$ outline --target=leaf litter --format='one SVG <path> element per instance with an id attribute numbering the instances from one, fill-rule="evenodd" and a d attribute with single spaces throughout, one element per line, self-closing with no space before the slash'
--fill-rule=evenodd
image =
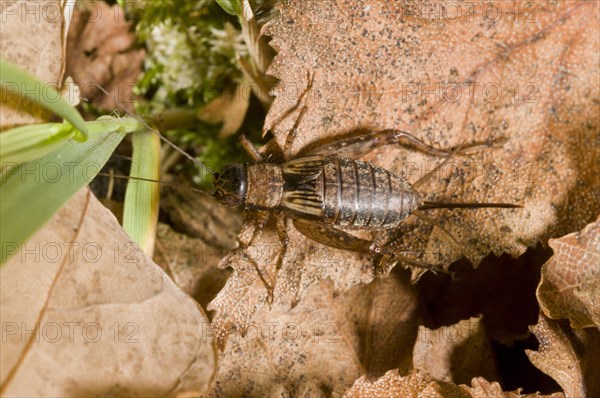
<path id="1" fill-rule="evenodd" d="M 412 2 L 281 2 L 278 16 L 264 29 L 277 53 L 269 72 L 280 80 L 273 92 L 275 98 L 264 127 L 276 137 L 265 148 L 283 148 L 289 132 L 303 112 L 292 147 L 292 155 L 314 142 L 358 131 L 374 131 L 390 128 L 405 130 L 439 147 L 450 148 L 474 141 L 491 145 L 467 157 L 455 156 L 449 162 L 394 145 L 378 149 L 362 158 L 405 176 L 412 184 L 429 175 L 419 188 L 429 200 L 519 203 L 525 208 L 451 211 L 439 210 L 432 214 L 437 227 L 411 217 L 403 225 L 394 247 L 428 263 L 445 268 L 463 256 L 476 267 L 486 257 L 505 253 L 515 258 L 549 238 L 576 231 L 595 218 L 600 210 L 599 182 L 597 176 L 600 141 L 598 121 L 600 84 L 597 72 L 599 39 L 598 4 L 576 1 L 535 3 L 536 8 L 513 12 L 524 4 L 516 2 L 492 2 L 503 17 L 492 21 L 477 4 L 469 18 L 427 18 Z M 307 239 L 279 214 L 249 213 L 238 239 L 240 244 L 219 265 L 233 268 L 233 274 L 208 309 L 214 311 L 212 325 L 226 364 L 234 354 L 256 358 L 239 345 L 258 322 L 277 322 L 289 313 L 324 311 L 320 306 L 306 307 L 305 301 L 325 284 L 339 301 L 363 284 L 377 285 L 376 277 L 388 275 L 394 264 L 376 264 L 370 256 L 330 248 Z M 475 378 L 470 387 L 456 385 L 484 373 L 493 380 L 501 377 L 488 361 L 495 356 L 489 349 L 490 334 L 509 345 L 528 334 L 522 326 L 534 322 L 529 311 L 515 324 L 502 325 L 517 308 L 506 306 L 504 315 L 491 313 L 461 329 L 460 339 L 434 349 L 417 336 L 417 326 L 430 315 L 419 298 L 405 321 L 414 326 L 397 334 L 384 332 L 394 321 L 383 316 L 380 323 L 368 324 L 372 339 L 401 338 L 410 351 L 419 347 L 419 354 L 398 354 L 396 365 L 383 360 L 380 367 L 370 367 L 372 351 L 357 351 L 366 382 L 390 369 L 401 368 L 397 377 L 431 381 L 435 385 L 408 386 L 400 396 L 415 396 L 431 387 L 440 396 L 544 396 L 538 393 L 503 392 L 498 383 Z M 257 360 L 242 358 L 218 380 L 247 379 L 236 393 L 275 395 L 319 391 L 315 396 L 338 395 L 341 389 L 331 384 L 301 388 L 290 379 L 271 385 L 256 383 Z M 284 225 L 289 236 L 288 251 L 279 270 L 274 270 L 283 245 L 276 231 L 276 224 Z M 435 381 L 426 371 L 429 357 L 447 371 L 446 382 Z M 278 344 L 265 343 L 259 348 L 278 358 L 295 355 Z M 329 367 L 318 350 L 310 358 L 312 365 L 327 373 Z M 389 384 L 382 395 L 371 389 L 356 396 L 392 396 Z M 528 270 L 523 290 L 535 283 L 536 269 Z M 453 363 L 459 352 L 473 351 L 466 363 Z M 372 312 L 385 305 L 375 301 L 367 304 Z M 535 365 L 556 379 L 556 375 L 536 361 Z M 419 278 L 423 270 L 412 269 L 412 281 Z M 376 233 L 374 239 L 392 239 L 387 233 Z M 388 352 L 403 345 L 396 342 L 383 350 Z M 218 385 L 216 395 L 227 396 L 222 385 Z M 589 377 L 589 369 L 580 369 L 580 377 Z M 236 342 L 225 344 L 230 336 L 236 336 Z M 496 282 L 511 284 L 504 277 Z M 489 329 L 500 324 L 500 332 Z M 472 342 L 461 348 L 460 341 Z M 519 269 L 510 274 L 519 277 Z"/>
<path id="2" fill-rule="evenodd" d="M 567 397 L 596 397 L 600 392 L 600 383 L 597 376 L 597 359 L 600 354 L 600 334 L 598 329 L 571 329 L 567 322 L 551 320 L 541 314 L 538 323 L 530 328 L 539 342 L 539 348 L 535 350 L 528 350 L 526 353 L 532 363 L 541 370 L 552 377 L 562 388 Z"/>
<path id="3" fill-rule="evenodd" d="M 290 310 L 288 303 L 274 303 L 271 308 L 264 306 L 259 310 L 243 336 L 239 331 L 231 331 L 225 349 L 221 354 L 213 396 L 329 396 L 340 396 L 360 375 L 367 373 L 376 376 L 383 375 L 389 368 L 399 368 L 408 373 L 412 368 L 412 346 L 417 336 L 418 321 L 421 311 L 417 291 L 410 283 L 408 274 L 396 274 L 368 285 L 357 285 L 334 299 L 333 294 L 334 289 L 331 282 L 324 282 L 310 288 L 305 298 Z"/>
<path id="4" fill-rule="evenodd" d="M 458 246 L 443 230 L 411 218 L 401 226 L 401 235 L 394 246 L 400 252 L 412 253 L 429 264 L 445 267 L 464 256 L 476 265 L 489 253 L 517 256 L 549 237 L 581 228 L 599 212 L 598 181 L 594 174 L 600 145 L 588 145 L 585 156 L 580 151 L 582 140 L 598 143 L 598 99 L 597 53 L 592 50 L 598 43 L 597 3 L 580 2 L 540 3 L 533 22 L 528 14 L 510 18 L 510 3 L 494 2 L 504 17 L 492 23 L 476 5 L 472 20 L 427 19 L 394 2 L 335 2 L 281 3 L 280 14 L 263 32 L 273 37 L 271 44 L 278 52 L 269 72 L 281 80 L 274 90 L 275 98 L 264 128 L 273 132 L 277 146 L 282 147 L 303 106 L 308 108 L 299 124 L 292 152 L 321 139 L 360 130 L 402 129 L 443 148 L 457 147 L 463 143 L 507 140 L 502 146 L 482 150 L 466 158 L 456 157 L 419 188 L 428 199 L 483 202 L 508 202 L 522 204 L 525 208 L 453 211 L 439 210 L 432 217 L 462 245 Z M 219 337 L 234 327 L 242 329 L 256 311 L 270 300 L 264 281 L 274 289 L 274 302 L 297 303 L 311 285 L 330 277 L 338 294 L 357 283 L 370 283 L 377 274 L 387 275 L 392 264 L 375 269 L 371 257 L 327 248 L 304 238 L 288 225 L 289 252 L 275 277 L 274 264 L 281 247 L 272 221 L 257 231 L 253 244 L 237 249 L 220 264 L 235 271 L 209 309 L 216 311 L 213 324 Z M 443 161 L 396 146 L 386 146 L 367 155 L 365 159 L 403 175 L 413 183 Z M 307 253 L 324 249 L 326 258 L 339 266 L 306 261 Z M 460 99 L 454 97 L 435 100 L 438 88 L 461 88 Z M 259 224 L 251 218 L 241 230 L 247 244 Z M 262 253 L 262 261 L 252 260 L 252 253 Z M 491 99 L 490 87 L 501 90 Z M 413 270 L 416 279 L 423 270 Z M 383 234 L 374 234 L 381 239 L 390 238 Z"/>
<path id="5" fill-rule="evenodd" d="M 270 72 L 280 79 L 266 125 L 281 148 L 303 105 L 307 108 L 292 149 L 294 153 L 312 142 L 358 130 L 402 129 L 444 148 L 468 142 L 509 138 L 504 145 L 463 158 L 455 157 L 420 188 L 430 199 L 464 201 L 500 201 L 524 204 L 523 210 L 436 211 L 434 219 L 464 245 L 460 247 L 440 229 L 409 218 L 396 247 L 432 264 L 445 267 L 465 255 L 475 266 L 490 253 L 518 256 L 538 242 L 580 229 L 597 217 L 600 200 L 597 180 L 598 138 L 598 5 L 588 1 L 537 2 L 535 12 L 510 13 L 513 2 L 493 2 L 504 17 L 492 22 L 477 5 L 471 18 L 456 20 L 424 16 L 413 2 L 338 1 L 282 3 L 279 16 L 265 29 L 278 53 Z M 273 269 L 282 246 L 274 225 L 287 222 L 278 216 L 249 213 L 237 240 L 249 246 L 236 248 L 220 262 L 222 268 L 232 267 L 232 275 L 209 309 L 215 310 L 212 325 L 221 350 L 216 376 L 209 381 L 214 365 L 209 342 L 195 360 L 205 368 L 187 368 L 187 374 L 206 379 L 176 384 L 176 390 L 156 385 L 156 391 L 194 391 L 194 396 L 210 383 L 212 395 L 293 396 L 393 396 L 544 396 L 503 391 L 498 383 L 475 377 L 469 385 L 456 385 L 484 371 L 476 366 L 489 355 L 490 330 L 479 317 L 457 323 L 460 335 L 446 347 L 430 339 L 453 330 L 443 326 L 434 330 L 421 326 L 431 315 L 407 273 L 389 266 L 376 268 L 370 256 L 336 250 L 306 239 L 288 223 L 288 251 L 280 270 Z M 557 380 L 569 397 L 595 390 L 592 361 L 598 346 L 597 329 L 581 331 L 542 317 L 532 330 L 540 342 L 540 350 L 527 353 L 534 364 Z M 406 176 L 413 183 L 443 161 L 392 145 L 372 152 L 365 159 Z M 163 261 L 184 271 L 173 277 L 192 295 L 203 272 L 190 276 L 189 259 L 168 257 L 178 247 L 190 248 L 193 244 L 167 230 Z M 563 243 L 555 242 L 558 258 L 545 266 L 544 283 L 573 283 L 555 270 Z M 462 342 L 467 341 L 466 351 L 473 350 L 460 377 L 450 371 Z M 539 298 L 545 313 L 567 299 L 550 289 L 550 294 Z M 589 256 L 588 235 L 582 231 L 584 245 L 575 249 L 575 258 Z M 448 372 L 433 377 L 425 372 L 429 360 Z M 591 271 L 568 255 L 566 261 L 583 276 Z M 453 102 L 440 89 L 460 88 L 461 98 Z M 175 358 L 163 360 L 162 365 L 180 365 L 187 361 Z M 506 341 L 516 337 L 515 331 L 502 332 Z M 180 310 L 189 314 L 197 312 L 186 303 Z M 570 314 L 574 326 L 588 323 Z M 586 302 L 576 308 L 597 311 Z M 495 379 L 494 369 L 486 369 L 487 377 Z M 122 384 L 134 389 L 132 378 Z M 270 297 L 264 285 L 270 285 L 274 293 Z M 162 374 L 154 380 L 169 383 Z M 44 353 L 61 359 L 61 353 Z M 495 88 L 501 93 L 491 100 Z M 560 373 L 567 365 L 569 374 Z"/>
<path id="6" fill-rule="evenodd" d="M 587 226 L 581 231 L 570 234 L 559 239 L 552 239 L 549 243 L 556 253 L 544 266 L 542 270 L 542 280 L 538 288 L 537 295 L 543 312 L 552 319 L 569 319 L 573 328 L 600 328 L 600 218 Z"/>
<path id="7" fill-rule="evenodd" d="M 145 51 L 135 47 L 136 39 L 135 35 L 131 30 L 133 24 L 125 19 L 125 11 L 116 5 L 110 6 L 104 2 L 97 2 L 92 5 L 84 7 L 84 12 L 78 8 L 74 9 L 73 25 L 69 32 L 67 43 L 67 50 L 70 55 L 67 60 L 67 74 L 73 77 L 78 83 L 82 92 L 82 96 L 88 101 L 93 101 L 98 108 L 111 111 L 115 109 L 125 107 L 128 111 L 133 111 L 134 105 L 132 90 L 137 79 L 142 72 L 142 67 L 145 57 Z M 103 93 L 99 86 L 105 88 L 108 94 Z"/>
<path id="8" fill-rule="evenodd" d="M 557 393 L 549 395 L 543 395 L 538 393 L 528 394 L 522 394 L 518 391 L 512 392 L 503 392 L 498 382 L 489 382 L 483 378 L 474 378 L 471 386 L 454 384 L 435 380 L 427 373 L 416 371 L 404 376 L 400 375 L 396 370 L 391 370 L 382 377 L 374 381 L 370 381 L 362 377 L 344 394 L 344 398 L 365 397 L 379 398 L 406 397 L 455 398 L 476 398 L 483 397 L 506 398 L 562 398 L 565 394 Z"/>

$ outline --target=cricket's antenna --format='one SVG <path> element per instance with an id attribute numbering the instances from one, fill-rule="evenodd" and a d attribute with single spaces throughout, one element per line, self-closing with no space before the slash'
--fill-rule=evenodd
<path id="1" fill-rule="evenodd" d="M 162 141 L 169 145 L 178 152 L 198 166 L 199 166 L 212 175 L 216 175 L 216 172 L 212 170 L 202 163 L 184 151 L 165 137 L 157 130 L 153 128 L 144 120 L 131 112 L 124 106 L 122 102 L 115 98 L 113 98 L 115 102 L 119 104 L 128 115 L 129 116 L 136 119 L 151 131 L 157 135 Z M 106 95 L 111 96 L 108 92 L 90 76 L 92 83 L 93 84 Z"/>
<path id="2" fill-rule="evenodd" d="M 108 173 L 100 172 L 96 175 L 102 176 L 119 179 L 134 180 L 150 182 L 158 183 L 178 188 L 184 188 L 190 190 L 210 196 L 214 196 L 212 194 L 204 190 L 185 185 L 173 183 L 161 180 L 157 180 L 140 177 L 127 176 L 123 175 L 115 175 Z"/>

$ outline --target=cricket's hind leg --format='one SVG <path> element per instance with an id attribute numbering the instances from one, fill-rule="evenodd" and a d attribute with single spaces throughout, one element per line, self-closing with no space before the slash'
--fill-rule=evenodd
<path id="1" fill-rule="evenodd" d="M 372 242 L 368 240 L 356 237 L 349 233 L 326 224 L 315 222 L 306 221 L 298 219 L 293 219 L 294 227 L 302 234 L 308 238 L 320 244 L 339 249 L 357 252 L 367 254 L 371 253 L 370 247 Z"/>
<path id="2" fill-rule="evenodd" d="M 301 233 L 308 238 L 318 243 L 339 249 L 352 251 L 364 254 L 380 255 L 381 257 L 378 262 L 380 264 L 387 259 L 391 259 L 396 261 L 405 263 L 437 273 L 440 272 L 452 275 L 451 272 L 405 256 L 391 249 L 391 244 L 397 240 L 397 238 L 383 245 L 378 242 L 359 238 L 349 233 L 327 224 L 315 223 L 294 219 L 294 227 Z"/>
<path id="3" fill-rule="evenodd" d="M 407 231 L 402 227 L 407 224 L 402 224 L 391 230 L 385 242 L 376 242 L 372 248 L 373 251 L 382 254 L 382 263 L 386 261 L 386 256 L 390 259 L 407 263 L 417 267 L 429 270 L 435 274 L 440 273 L 444 273 L 454 277 L 454 273 L 443 268 L 442 267 L 429 264 L 416 259 L 406 257 L 399 251 L 394 248 Z M 439 223 L 435 220 L 427 216 L 417 209 L 411 214 L 416 218 L 425 222 L 433 227 L 437 227 L 439 229 L 445 234 L 459 247 L 461 246 L 460 242 L 446 229 Z"/>
<path id="4" fill-rule="evenodd" d="M 308 145 L 299 152 L 298 156 L 319 155 L 331 155 L 335 154 L 339 157 L 358 158 L 380 147 L 388 145 L 399 145 L 417 150 L 426 154 L 439 157 L 448 157 L 452 155 L 465 155 L 470 152 L 491 146 L 497 142 L 489 143 L 475 142 L 467 145 L 463 144 L 456 148 L 444 149 L 437 148 L 424 142 L 420 139 L 409 133 L 401 130 L 390 129 L 375 132 L 363 130 L 354 131 L 345 135 L 334 137 L 328 137 Z"/>

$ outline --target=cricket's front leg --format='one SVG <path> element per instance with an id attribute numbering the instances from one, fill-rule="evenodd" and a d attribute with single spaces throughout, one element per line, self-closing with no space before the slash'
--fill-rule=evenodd
<path id="1" fill-rule="evenodd" d="M 273 216 L 271 211 L 256 211 L 246 210 L 246 224 L 249 223 L 253 224 L 253 229 L 251 230 L 249 235 L 242 232 L 237 239 L 237 248 L 232 252 L 240 255 L 251 264 L 267 290 L 267 303 L 269 304 L 273 303 L 274 284 L 272 280 L 265 274 L 256 260 L 252 256 L 248 254 L 248 249 L 254 244 L 257 237 L 267 225 Z"/>

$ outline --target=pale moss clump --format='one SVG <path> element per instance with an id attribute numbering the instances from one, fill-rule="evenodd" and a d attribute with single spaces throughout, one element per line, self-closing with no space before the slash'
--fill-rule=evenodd
<path id="1" fill-rule="evenodd" d="M 244 57 L 248 54 L 237 19 L 224 11 L 213 1 L 159 0 L 139 0 L 135 3 L 139 8 L 139 19 L 136 25 L 136 32 L 139 39 L 144 42 L 147 49 L 145 65 L 145 73 L 138 85 L 140 93 L 151 97 L 153 111 L 160 111 L 165 108 L 174 107 L 198 107 L 217 97 L 224 87 L 239 81 L 242 75 L 237 60 L 237 55 Z"/>
<path id="2" fill-rule="evenodd" d="M 156 104 L 167 104 L 179 98 L 186 103 L 181 105 L 194 106 L 209 102 L 219 90 L 218 86 L 229 81 L 237 81 L 241 75 L 237 67 L 236 54 L 247 56 L 247 49 L 239 32 L 228 22 L 221 28 L 211 27 L 209 36 L 195 27 L 190 27 L 185 32 L 175 26 L 172 21 L 166 21 L 153 27 L 146 43 L 149 54 L 146 60 L 146 70 L 150 73 L 154 72 L 155 81 L 160 83 L 153 97 Z"/>

